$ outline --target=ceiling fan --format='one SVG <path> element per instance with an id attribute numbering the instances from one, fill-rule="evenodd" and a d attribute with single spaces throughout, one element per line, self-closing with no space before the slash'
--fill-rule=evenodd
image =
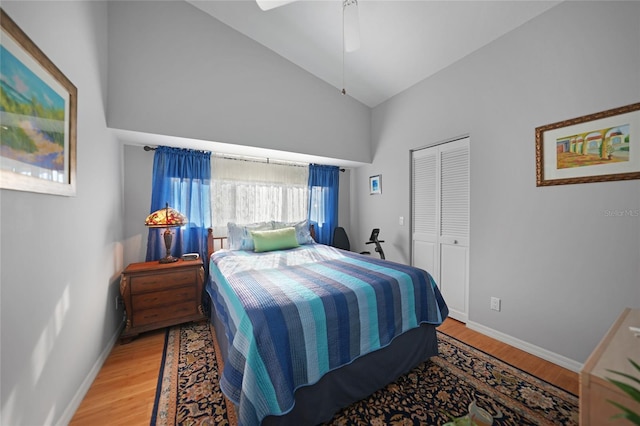
<path id="1" fill-rule="evenodd" d="M 358 50 L 360 46 L 360 35 L 358 9 L 358 0 L 342 0 L 343 6 L 343 34 L 344 52 L 352 52 Z M 262 11 L 267 11 L 300 0 L 256 0 L 256 2 Z"/>

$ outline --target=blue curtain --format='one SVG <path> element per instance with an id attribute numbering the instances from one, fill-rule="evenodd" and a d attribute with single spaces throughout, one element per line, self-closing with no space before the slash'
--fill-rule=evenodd
<path id="1" fill-rule="evenodd" d="M 208 267 L 207 254 L 207 233 L 211 223 L 210 182 L 211 177 L 210 158 L 210 152 L 183 149 L 160 146 L 155 150 L 152 181 L 152 192 L 150 213 L 164 207 L 167 204 L 187 217 L 188 224 L 180 228 L 172 228 L 173 237 L 171 256 L 178 257 L 185 253 L 199 253 L 206 269 Z M 165 256 L 166 250 L 162 236 L 163 229 L 153 229 L 149 228 L 146 261 L 157 260 Z"/>
<path id="2" fill-rule="evenodd" d="M 333 233 L 338 221 L 339 172 L 340 173 L 339 167 L 322 165 L 309 164 L 309 223 L 315 225 L 316 241 L 323 244 L 331 245 L 333 237 Z"/>

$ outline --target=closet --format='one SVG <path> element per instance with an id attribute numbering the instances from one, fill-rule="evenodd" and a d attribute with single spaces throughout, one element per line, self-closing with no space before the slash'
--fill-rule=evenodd
<path id="1" fill-rule="evenodd" d="M 411 151 L 411 173 L 412 189 L 411 193 L 412 213 L 411 227 L 412 243 L 411 257 L 412 265 L 427 270 L 434 278 L 449 308 L 451 317 L 464 322 L 468 319 L 469 267 L 469 237 L 470 163 L 469 136 L 440 144 Z"/>

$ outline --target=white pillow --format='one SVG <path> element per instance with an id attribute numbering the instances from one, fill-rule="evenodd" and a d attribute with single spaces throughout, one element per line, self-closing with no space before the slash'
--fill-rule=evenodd
<path id="1" fill-rule="evenodd" d="M 314 241 L 310 234 L 309 226 L 307 219 L 299 222 L 283 222 L 273 221 L 273 229 L 278 229 L 290 227 L 294 227 L 296 232 L 296 238 L 299 244 L 301 245 L 314 243 Z"/>
<path id="2" fill-rule="evenodd" d="M 273 228 L 272 222 L 261 222 L 249 224 L 237 224 L 230 221 L 227 225 L 228 230 L 227 237 L 228 246 L 230 250 L 245 250 L 254 251 L 254 245 L 253 238 L 250 231 L 257 231 L 272 230 Z"/>

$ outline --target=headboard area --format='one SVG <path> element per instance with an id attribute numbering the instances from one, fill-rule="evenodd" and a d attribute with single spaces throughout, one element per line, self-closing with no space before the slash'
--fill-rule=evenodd
<path id="1" fill-rule="evenodd" d="M 212 228 L 208 228 L 207 241 L 207 261 L 215 251 L 221 249 L 226 248 L 227 242 L 227 236 L 214 236 Z M 316 239 L 315 229 L 313 223 L 309 227 L 310 234 L 314 241 L 318 241 Z"/>
<path id="2" fill-rule="evenodd" d="M 218 237 L 214 236 L 212 228 L 208 228 L 207 243 L 207 261 L 215 251 L 225 248 L 227 238 L 226 236 Z"/>

